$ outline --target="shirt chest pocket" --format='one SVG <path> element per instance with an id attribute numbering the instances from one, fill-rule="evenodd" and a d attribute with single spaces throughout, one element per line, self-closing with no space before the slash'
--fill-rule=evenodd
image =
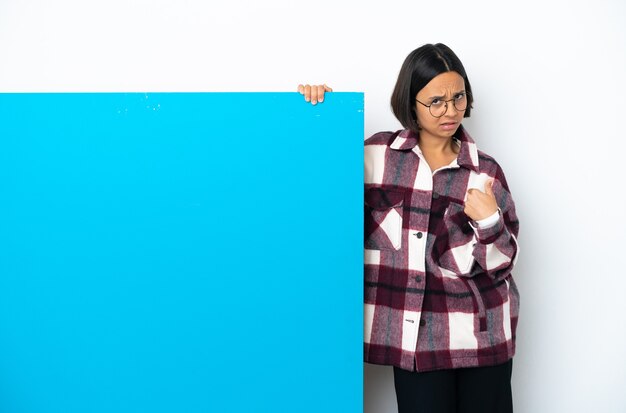
<path id="1" fill-rule="evenodd" d="M 378 188 L 372 188 L 365 191 L 365 208 L 364 212 L 365 222 L 365 248 L 377 250 L 400 250 L 402 245 L 403 208 L 404 204 L 404 191 L 389 190 Z"/>
<path id="2" fill-rule="evenodd" d="M 432 249 L 433 259 L 441 267 L 452 272 L 456 275 L 466 275 L 470 273 L 475 260 L 473 254 L 476 241 L 473 231 L 469 223 L 469 219 L 464 211 L 464 205 L 451 202 L 446 209 L 442 219 L 436 230 L 436 238 Z"/>

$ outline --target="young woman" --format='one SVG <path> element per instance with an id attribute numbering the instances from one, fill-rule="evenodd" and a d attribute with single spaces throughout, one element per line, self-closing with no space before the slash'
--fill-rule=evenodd
<path id="1" fill-rule="evenodd" d="M 512 411 L 511 376 L 519 298 L 511 272 L 517 257 L 518 222 L 512 197 L 502 169 L 493 158 L 479 150 L 460 122 L 470 115 L 473 99 L 471 86 L 462 63 L 450 48 L 442 44 L 426 44 L 410 53 L 402 66 L 391 99 L 393 112 L 405 129 L 394 132 L 380 132 L 365 140 L 365 262 L 364 357 L 366 362 L 393 366 L 399 413 L 468 413 L 504 413 Z M 318 86 L 300 85 L 298 89 L 313 104 L 323 101 L 324 93 L 333 90 L 325 85 Z"/>

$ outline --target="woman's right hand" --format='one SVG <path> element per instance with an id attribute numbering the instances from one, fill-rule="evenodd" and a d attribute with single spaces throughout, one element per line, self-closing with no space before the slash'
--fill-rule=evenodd
<path id="1" fill-rule="evenodd" d="M 304 95 L 305 101 L 310 102 L 315 106 L 318 102 L 322 103 L 324 99 L 325 92 L 332 92 L 332 88 L 331 88 L 325 84 L 321 85 L 304 85 L 300 84 L 298 87 L 298 92 L 303 95 Z"/>

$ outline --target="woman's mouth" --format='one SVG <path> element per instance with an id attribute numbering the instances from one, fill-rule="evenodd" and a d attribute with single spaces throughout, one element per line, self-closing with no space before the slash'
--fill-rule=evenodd
<path id="1" fill-rule="evenodd" d="M 445 130 L 451 130 L 456 128 L 457 126 L 457 122 L 447 122 L 440 124 L 440 127 Z"/>

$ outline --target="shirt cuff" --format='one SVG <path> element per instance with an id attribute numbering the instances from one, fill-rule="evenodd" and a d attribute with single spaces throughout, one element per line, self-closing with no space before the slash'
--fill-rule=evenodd
<path id="1" fill-rule="evenodd" d="M 474 221 L 469 221 L 469 223 L 476 235 L 478 241 L 483 244 L 489 244 L 495 241 L 500 235 L 505 228 L 504 221 L 500 209 L 496 212 L 498 213 L 494 214 L 496 218 L 494 223 L 486 222 L 491 225 L 485 227 L 479 226 L 478 222 Z M 478 220 L 482 223 L 484 221 L 490 221 L 493 217 L 493 215 L 482 220 Z"/>
<path id="2" fill-rule="evenodd" d="M 480 220 L 475 221 L 479 229 L 486 229 L 496 225 L 499 219 L 499 213 L 498 209 L 495 213 L 488 217 Z"/>

